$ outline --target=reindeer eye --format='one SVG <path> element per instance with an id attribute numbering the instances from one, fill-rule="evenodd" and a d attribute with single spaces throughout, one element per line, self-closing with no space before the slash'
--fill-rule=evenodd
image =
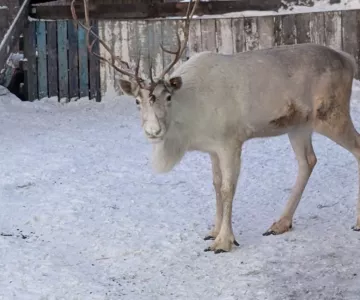
<path id="1" fill-rule="evenodd" d="M 136 102 L 136 105 L 140 105 L 140 102 L 137 98 L 135 102 Z"/>
<path id="2" fill-rule="evenodd" d="M 166 99 L 168 103 L 169 102 L 170 102 L 172 97 L 170 96 L 172 95 L 168 95 Z"/>

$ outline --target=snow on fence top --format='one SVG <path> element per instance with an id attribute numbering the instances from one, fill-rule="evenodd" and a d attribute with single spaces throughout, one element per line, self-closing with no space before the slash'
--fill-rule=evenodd
<path id="1" fill-rule="evenodd" d="M 298 13 L 304 13 L 326 11 L 332 11 L 360 9 L 360 1 L 356 0 L 301 0 L 272 0 L 265 3 L 260 0 L 252 0 L 219 1 L 209 0 L 201 2 L 198 8 L 199 17 L 204 18 L 219 18 L 230 17 L 253 16 L 280 15 Z M 102 1 L 96 1 L 94 0 L 90 2 L 90 14 L 93 19 L 116 19 L 120 20 L 125 19 L 147 19 L 164 18 L 179 19 L 185 14 L 187 1 L 171 1 L 148 3 L 143 1 L 123 2 L 112 2 L 108 0 Z M 71 17 L 68 2 L 55 1 L 49 3 L 39 4 L 35 4 L 30 13 L 30 17 L 38 19 L 70 19 Z M 79 3 L 79 17 L 84 13 Z"/>

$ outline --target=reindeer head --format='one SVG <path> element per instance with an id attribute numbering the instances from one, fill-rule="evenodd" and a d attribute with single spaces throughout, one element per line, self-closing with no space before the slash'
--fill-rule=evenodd
<path id="1" fill-rule="evenodd" d="M 72 0 L 71 7 L 72 14 L 74 21 L 87 31 L 87 39 L 89 52 L 101 60 L 111 65 L 117 71 L 121 74 L 126 76 L 130 79 L 119 79 L 119 85 L 124 94 L 135 98 L 136 104 L 140 112 L 142 121 L 142 127 L 148 139 L 152 142 L 158 142 L 162 140 L 166 134 L 171 122 L 171 118 L 172 96 L 182 87 L 182 77 L 174 77 L 166 80 L 165 77 L 179 60 L 184 52 L 189 36 L 189 32 L 190 22 L 195 12 L 197 6 L 200 0 L 196 0 L 192 8 L 193 0 L 190 0 L 187 10 L 184 31 L 184 40 L 182 44 L 178 32 L 177 37 L 178 46 L 176 51 L 168 50 L 161 45 L 160 46 L 163 51 L 168 53 L 174 55 L 174 59 L 163 71 L 155 82 L 152 75 L 152 68 L 151 63 L 149 72 L 150 76 L 149 80 L 145 80 L 139 76 L 140 56 L 137 62 L 134 72 L 132 72 L 127 62 L 123 61 L 116 57 L 108 45 L 93 32 L 90 23 L 88 5 L 88 0 L 84 0 L 85 24 L 81 23 L 78 19 L 75 10 L 75 0 Z M 94 45 L 97 40 L 107 51 L 111 56 L 111 60 L 106 59 L 93 51 Z M 89 43 L 91 34 L 95 38 L 91 44 Z M 125 69 L 116 65 L 115 62 L 120 63 Z"/>
<path id="2" fill-rule="evenodd" d="M 140 86 L 136 81 L 121 79 L 120 78 L 119 83 L 121 89 L 126 95 L 134 97 L 138 109 L 139 109 L 142 121 L 142 127 L 148 139 L 152 142 L 157 142 L 162 140 L 166 133 L 170 125 L 171 119 L 172 97 L 176 90 L 181 89 L 182 81 L 181 77 L 175 77 L 168 80 L 160 80 L 152 89 Z"/>

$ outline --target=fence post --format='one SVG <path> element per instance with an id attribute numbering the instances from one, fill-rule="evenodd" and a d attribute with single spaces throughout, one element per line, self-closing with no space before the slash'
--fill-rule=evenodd
<path id="1" fill-rule="evenodd" d="M 9 26 L 9 9 L 6 7 L 0 7 L 0 42 L 1 42 L 5 34 L 6 33 Z"/>
<path id="2" fill-rule="evenodd" d="M 24 81 L 26 98 L 29 102 L 39 98 L 38 97 L 37 62 L 36 53 L 36 27 L 35 22 L 27 22 L 24 32 L 24 54 L 26 59 L 25 76 Z"/>

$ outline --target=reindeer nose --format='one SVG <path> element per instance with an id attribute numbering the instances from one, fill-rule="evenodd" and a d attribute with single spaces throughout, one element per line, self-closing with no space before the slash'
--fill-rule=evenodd
<path id="1" fill-rule="evenodd" d="M 149 127 L 151 128 L 147 128 L 145 131 L 147 135 L 153 137 L 157 137 L 161 132 L 161 128 L 159 127 Z"/>

